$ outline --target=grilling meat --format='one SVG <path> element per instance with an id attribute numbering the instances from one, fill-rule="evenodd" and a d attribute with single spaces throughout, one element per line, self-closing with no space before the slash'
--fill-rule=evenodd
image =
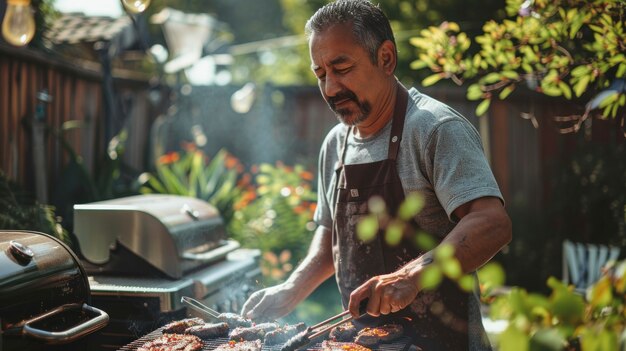
<path id="1" fill-rule="evenodd" d="M 371 347 L 376 345 L 382 342 L 390 342 L 402 336 L 404 331 L 402 325 L 396 324 L 388 324 L 380 326 L 371 328 L 367 327 L 359 331 L 354 341 L 359 344 L 364 346 Z"/>
<path id="2" fill-rule="evenodd" d="M 308 327 L 303 323 L 299 323 L 294 325 L 287 325 L 268 332 L 265 335 L 264 341 L 265 345 L 272 345 L 281 344 L 287 342 L 290 338 L 294 337 L 298 333 L 304 331 Z"/>
<path id="3" fill-rule="evenodd" d="M 249 327 L 238 327 L 234 329 L 230 332 L 229 336 L 231 340 L 239 341 L 244 340 L 248 341 L 255 340 L 263 340 L 266 334 L 271 331 L 276 329 L 279 327 L 277 323 L 262 323 Z"/>
<path id="4" fill-rule="evenodd" d="M 262 347 L 260 340 L 235 342 L 231 340 L 227 343 L 222 344 L 213 350 L 215 351 L 260 351 Z"/>
<path id="5" fill-rule="evenodd" d="M 218 319 L 224 322 L 228 323 L 228 324 L 231 328 L 244 327 L 248 327 L 252 326 L 252 321 L 249 319 L 247 319 L 238 314 L 234 313 L 222 313 L 218 315 Z"/>
<path id="6" fill-rule="evenodd" d="M 203 339 L 207 339 L 223 337 L 227 336 L 229 331 L 229 325 L 224 322 L 219 323 L 208 323 L 200 325 L 195 325 L 188 328 L 183 333 L 197 336 Z"/>
<path id="7" fill-rule="evenodd" d="M 340 342 L 325 340 L 322 344 L 321 351 L 373 351 L 369 348 L 352 342 Z"/>
<path id="8" fill-rule="evenodd" d="M 163 335 L 151 341 L 145 343 L 136 350 L 139 351 L 198 351 L 202 349 L 203 345 L 202 341 L 197 337 L 192 335 L 172 334 L 163 334 Z"/>
<path id="9" fill-rule="evenodd" d="M 350 320 L 349 322 L 341 324 L 336 327 L 332 329 L 329 335 L 330 339 L 341 342 L 349 342 L 354 340 L 354 338 L 357 334 L 357 329 L 353 323 Z"/>
<path id="10" fill-rule="evenodd" d="M 206 323 L 200 318 L 189 318 L 181 320 L 172 322 L 165 325 L 162 330 L 164 334 L 168 333 L 177 334 L 184 334 L 185 330 L 193 326 L 198 325 L 202 325 Z"/>

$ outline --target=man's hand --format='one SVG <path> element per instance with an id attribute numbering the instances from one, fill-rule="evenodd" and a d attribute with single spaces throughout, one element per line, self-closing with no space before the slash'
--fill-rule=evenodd
<path id="1" fill-rule="evenodd" d="M 287 283 L 283 283 L 278 285 L 267 288 L 257 291 L 250 296 L 244 305 L 242 309 L 241 315 L 252 320 L 260 320 L 264 321 L 271 320 L 275 320 L 288 314 L 295 308 L 299 301 L 294 291 L 292 284 Z"/>
<path id="2" fill-rule="evenodd" d="M 360 315 L 359 306 L 364 299 L 369 298 L 366 311 L 373 316 L 386 315 L 390 313 L 399 311 L 409 305 L 416 297 L 419 291 L 419 274 L 415 274 L 415 270 L 405 266 L 399 270 L 389 274 L 377 276 L 372 278 L 351 293 L 349 304 L 349 311 L 355 319 Z"/>

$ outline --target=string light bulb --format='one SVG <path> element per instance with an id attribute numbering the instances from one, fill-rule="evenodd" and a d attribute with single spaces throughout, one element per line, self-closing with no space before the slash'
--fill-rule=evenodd
<path id="1" fill-rule="evenodd" d="M 122 0 L 123 5 L 126 9 L 128 11 L 134 14 L 142 13 L 143 12 L 147 9 L 150 4 L 151 0 Z"/>
<path id="2" fill-rule="evenodd" d="M 6 12 L 2 24 L 2 33 L 5 40 L 12 45 L 17 46 L 23 46 L 29 43 L 32 39 L 35 33 L 35 23 L 33 13 L 30 6 L 30 0 L 8 0 Z"/>

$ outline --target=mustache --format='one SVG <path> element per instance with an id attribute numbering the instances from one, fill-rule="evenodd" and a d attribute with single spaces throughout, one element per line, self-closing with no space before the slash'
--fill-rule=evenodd
<path id="1" fill-rule="evenodd" d="M 328 103 L 333 110 L 335 109 L 336 102 L 347 99 L 354 101 L 358 103 L 358 99 L 357 97 L 352 91 L 348 90 L 345 90 L 338 93 L 334 96 L 332 97 L 328 97 Z"/>

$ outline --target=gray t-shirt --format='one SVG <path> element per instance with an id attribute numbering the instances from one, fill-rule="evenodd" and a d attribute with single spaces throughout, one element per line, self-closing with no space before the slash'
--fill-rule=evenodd
<path id="1" fill-rule="evenodd" d="M 504 203 L 501 193 L 485 157 L 479 134 L 467 119 L 447 105 L 419 92 L 411 87 L 403 132 L 397 161 L 398 171 L 405 194 L 417 191 L 423 195 L 425 201 L 423 209 L 416 217 L 416 221 L 422 230 L 441 239 L 453 229 L 456 224 L 452 214 L 456 208 L 472 200 L 487 196 L 497 197 Z M 331 229 L 336 199 L 336 178 L 335 171 L 341 154 L 341 150 L 348 128 L 344 125 L 338 124 L 327 135 L 320 151 L 318 183 L 318 204 L 314 217 L 315 223 Z M 390 121 L 383 129 L 374 135 L 363 139 L 349 135 L 344 164 L 354 164 L 376 162 L 387 158 L 391 126 Z M 468 305 L 469 339 L 470 350 L 486 350 L 490 349 L 483 330 L 477 291 L 469 297 Z"/>
<path id="2" fill-rule="evenodd" d="M 409 98 L 403 133 L 397 162 L 399 175 L 406 194 L 418 191 L 423 195 L 425 202 L 424 208 L 416 217 L 417 224 L 426 232 L 441 238 L 448 234 L 455 225 L 452 212 L 461 205 L 477 198 L 488 196 L 498 197 L 503 201 L 501 193 L 485 157 L 479 134 L 470 122 L 450 107 L 411 88 L 409 92 Z M 348 129 L 344 124 L 338 124 L 327 135 L 320 151 L 318 185 L 318 204 L 314 218 L 318 224 L 331 229 L 334 209 L 336 180 L 335 169 L 340 157 L 342 144 Z M 355 164 L 376 162 L 387 158 L 388 147 L 391 128 L 391 121 L 383 129 L 374 135 L 363 139 L 349 135 L 344 164 Z"/>

